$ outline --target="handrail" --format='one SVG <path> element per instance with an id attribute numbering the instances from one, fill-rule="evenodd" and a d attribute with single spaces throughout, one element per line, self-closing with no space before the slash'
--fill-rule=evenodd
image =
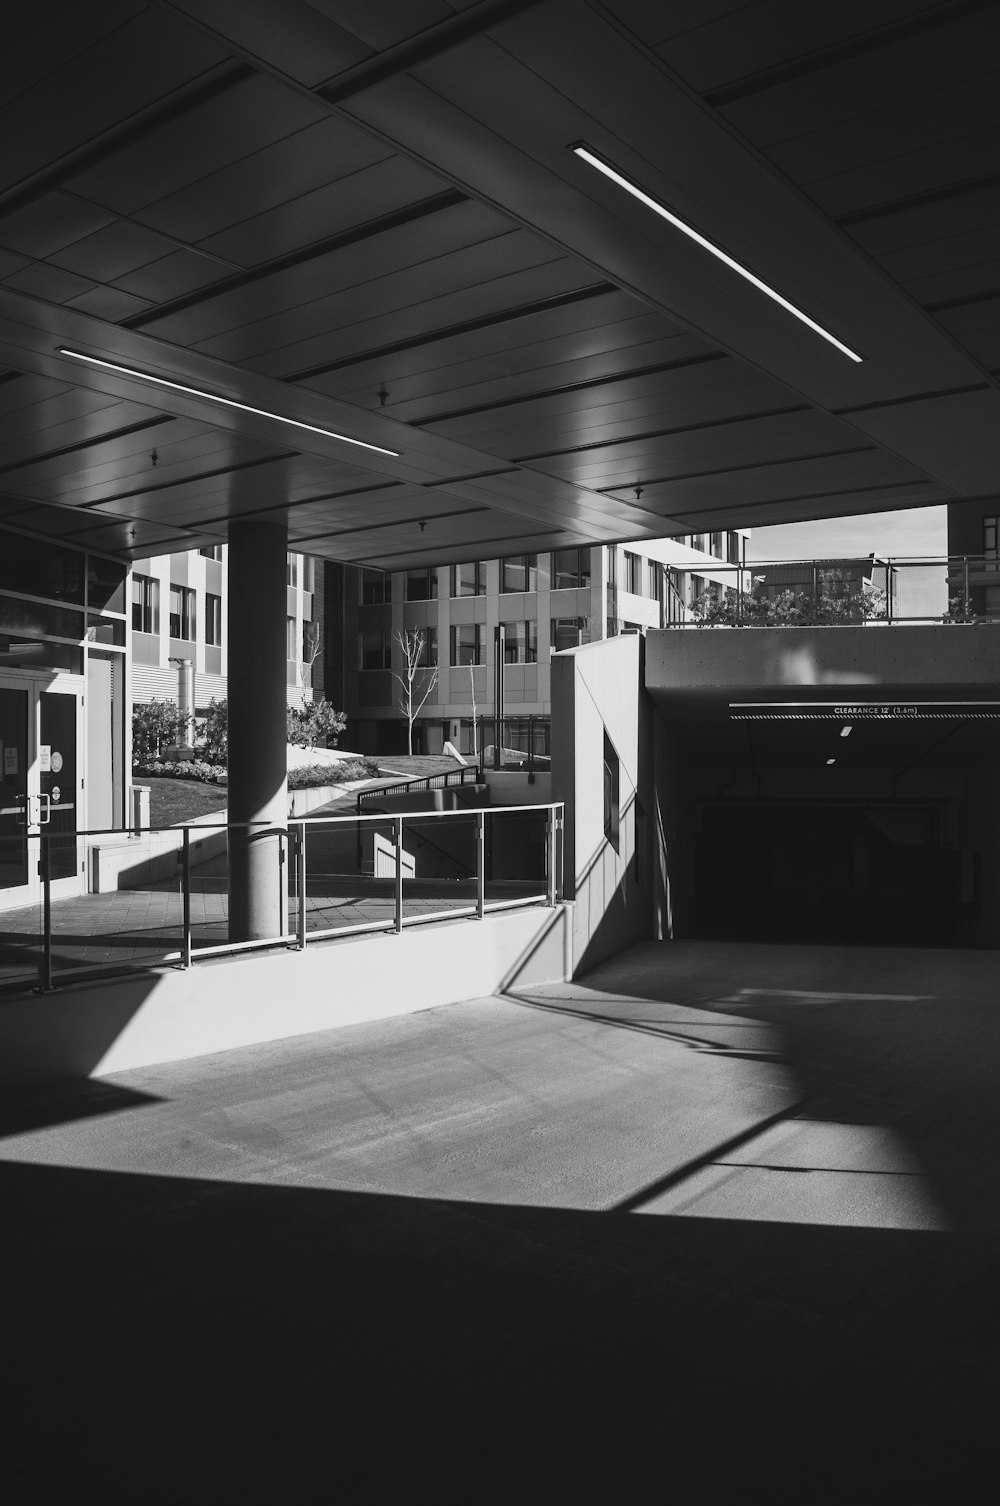
<path id="1" fill-rule="evenodd" d="M 138 835 L 130 828 L 93 828 L 70 833 L 28 833 L 23 840 L 37 843 L 38 871 L 41 882 L 42 928 L 8 935 L 8 944 L 22 938 L 26 955 L 37 955 L 37 988 L 43 992 L 86 978 L 174 965 L 186 968 L 206 959 L 264 947 L 282 946 L 301 950 L 314 940 L 369 931 L 400 931 L 411 925 L 535 904 L 552 906 L 560 902 L 562 851 L 553 834 L 562 828 L 562 802 L 411 813 L 423 828 L 435 821 L 476 820 L 476 867 L 468 872 L 476 881 L 476 898 L 466 905 L 404 913 L 403 833 L 406 814 L 315 815 L 278 822 L 199 821 L 147 828 Z M 135 946 L 151 945 L 153 954 L 110 963 L 61 966 L 53 948 L 60 932 L 53 920 L 52 844 L 81 843 L 90 837 L 114 835 L 132 846 L 143 862 L 141 837 L 162 832 L 181 834 L 177 879 L 171 880 L 177 914 L 152 925 L 154 937 L 145 944 L 140 933 Z M 275 852 L 282 893 L 299 908 L 295 918 L 290 912 L 281 933 L 247 940 L 215 943 L 210 932 L 196 942 L 191 902 L 195 841 L 215 832 L 268 834 L 278 839 Z M 391 915 L 333 926 L 309 926 L 309 878 L 306 865 L 307 838 L 324 832 L 392 821 L 396 856 Z M 487 902 L 484 835 L 487 821 L 513 815 L 545 822 L 544 858 L 535 871 L 521 869 L 495 882 L 515 886 Z M 389 897 L 380 893 L 383 881 L 359 873 L 341 875 L 359 882 L 360 889 L 349 905 L 361 903 L 365 895 L 377 906 Z M 320 914 L 331 894 L 331 874 L 314 874 L 313 908 Z M 0 979 L 0 989 L 26 987 L 23 973 L 7 985 Z M 465 879 L 427 879 L 432 886 L 466 883 Z M 168 927 L 174 934 L 165 945 L 162 931 Z M 421 839 L 437 846 L 423 831 Z"/>
<path id="2" fill-rule="evenodd" d="M 465 766 L 455 770 L 442 770 L 437 773 L 400 781 L 392 785 L 386 785 L 373 789 L 359 791 L 356 798 L 356 809 L 360 815 L 363 801 L 370 803 L 376 799 L 415 791 L 460 786 L 468 782 L 479 782 L 479 769 L 475 766 Z"/>

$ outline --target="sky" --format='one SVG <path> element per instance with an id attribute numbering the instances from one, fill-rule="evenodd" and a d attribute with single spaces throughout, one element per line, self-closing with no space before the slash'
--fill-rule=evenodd
<path id="1" fill-rule="evenodd" d="M 938 506 L 754 528 L 747 544 L 747 561 L 805 560 L 826 557 L 864 557 L 872 554 L 897 557 L 945 556 L 947 552 L 946 507 Z"/>

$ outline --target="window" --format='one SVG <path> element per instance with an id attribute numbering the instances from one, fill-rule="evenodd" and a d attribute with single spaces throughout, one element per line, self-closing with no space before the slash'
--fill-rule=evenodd
<path id="1" fill-rule="evenodd" d="M 218 561 L 222 561 L 222 546 L 220 545 L 202 547 L 199 550 L 199 555 L 207 559 Z"/>
<path id="2" fill-rule="evenodd" d="M 135 632 L 152 633 L 159 633 L 159 582 L 154 578 L 141 575 L 132 575 L 132 627 Z"/>
<path id="3" fill-rule="evenodd" d="M 369 670 L 383 670 L 391 668 L 391 644 L 388 636 L 384 631 L 375 630 L 359 633 L 359 667 L 362 671 Z"/>
<path id="4" fill-rule="evenodd" d="M 170 585 L 169 623 L 169 636 L 174 639 L 192 641 L 196 640 L 196 600 L 194 590 L 186 587 Z"/>
<path id="5" fill-rule="evenodd" d="M 450 630 L 451 642 L 451 666 L 476 665 L 484 663 L 482 626 L 478 624 L 465 624 L 452 626 Z"/>
<path id="6" fill-rule="evenodd" d="M 212 646 L 220 646 L 222 641 L 222 620 L 221 613 L 222 601 L 220 596 L 206 592 L 205 601 L 205 644 Z"/>
<path id="7" fill-rule="evenodd" d="M 604 782 L 604 832 L 606 838 L 615 851 L 619 851 L 620 801 L 620 765 L 618 755 L 605 730 L 603 739 L 604 745 L 603 768 Z"/>
<path id="8" fill-rule="evenodd" d="M 553 651 L 561 651 L 590 641 L 590 621 L 588 617 L 575 617 L 571 618 L 551 618 L 551 634 L 550 643 Z"/>
<path id="9" fill-rule="evenodd" d="M 501 560 L 501 592 L 512 593 L 529 591 L 534 592 L 537 588 L 537 554 L 530 554 L 511 557 Z"/>
<path id="10" fill-rule="evenodd" d="M 437 598 L 437 571 L 433 568 L 406 571 L 404 599 L 408 601 L 419 601 Z"/>
<path id="11" fill-rule="evenodd" d="M 361 604 L 379 604 L 391 602 L 392 597 L 391 588 L 391 575 L 376 569 L 368 568 L 361 568 Z"/>
<path id="12" fill-rule="evenodd" d="M 642 595 L 642 560 L 640 556 L 629 551 L 624 551 L 623 590 L 629 593 L 637 595 Z"/>
<path id="13" fill-rule="evenodd" d="M 663 573 L 663 567 L 659 562 L 650 560 L 648 564 L 648 580 L 649 586 L 648 595 L 652 601 L 659 601 L 661 597 Z"/>
<path id="14" fill-rule="evenodd" d="M 438 664 L 437 641 L 437 627 L 423 627 L 418 630 L 421 636 L 420 643 L 420 651 L 416 662 L 418 667 L 424 668 L 433 667 Z"/>
<path id="15" fill-rule="evenodd" d="M 551 580 L 551 590 L 589 587 L 591 578 L 590 571 L 590 548 L 555 551 L 552 555 Z"/>
<path id="16" fill-rule="evenodd" d="M 740 564 L 740 537 L 735 531 L 731 531 L 726 534 L 727 546 L 727 559 L 729 563 Z"/>
<path id="17" fill-rule="evenodd" d="M 299 555 L 292 553 L 286 553 L 286 586 L 295 588 L 298 584 L 298 575 Z"/>
<path id="18" fill-rule="evenodd" d="M 986 566 L 987 570 L 994 571 L 998 568 L 998 555 L 997 540 L 998 520 L 996 516 L 984 517 L 982 521 L 983 527 L 984 555 L 990 563 Z"/>
<path id="19" fill-rule="evenodd" d="M 451 597 L 477 596 L 486 594 L 486 568 L 484 562 L 478 561 L 451 566 Z"/>
<path id="20" fill-rule="evenodd" d="M 521 622 L 509 622 L 502 624 L 505 633 L 504 644 L 504 662 L 508 664 L 537 663 L 537 623 L 533 619 Z"/>
<path id="21" fill-rule="evenodd" d="M 721 560 L 726 559 L 725 544 L 726 535 L 722 532 L 713 532 L 711 535 L 711 548 L 710 552 L 717 558 Z"/>
<path id="22" fill-rule="evenodd" d="M 292 617 L 286 617 L 286 660 L 290 662 L 298 662 L 299 658 L 296 628 L 296 619 Z"/>

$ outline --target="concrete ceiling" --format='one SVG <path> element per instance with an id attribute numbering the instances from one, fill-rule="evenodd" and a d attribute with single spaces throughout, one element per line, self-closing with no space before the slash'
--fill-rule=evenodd
<path id="1" fill-rule="evenodd" d="M 324 557 L 391 568 L 561 546 L 916 506 L 995 494 L 1000 407 L 1000 99 L 992 1 L 839 0 L 839 4 L 554 0 L 112 0 L 93 7 L 57 2 L 8 21 L 0 73 L 0 512 L 10 523 L 132 557 L 224 540 L 231 519 L 286 517 L 294 544 Z M 856 364 L 572 153 L 581 140 L 861 354 Z M 264 410 L 259 416 L 68 359 L 64 346 Z M 272 413 L 398 451 L 379 455 L 265 416 Z"/>

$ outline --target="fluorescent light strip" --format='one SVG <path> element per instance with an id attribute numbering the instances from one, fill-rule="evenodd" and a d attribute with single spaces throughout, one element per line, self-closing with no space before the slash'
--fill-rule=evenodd
<path id="1" fill-rule="evenodd" d="M 97 367 L 152 384 L 156 386 L 220 404 L 232 409 L 273 420 L 296 428 L 391 457 L 399 457 L 399 452 L 262 409 L 231 399 L 77 351 L 59 347 L 58 353 Z"/>
<path id="2" fill-rule="evenodd" d="M 861 363 L 864 358 L 844 343 L 731 256 L 582 144 L 571 148 L 575 154 L 703 248 L 709 252 L 854 362 Z"/>

